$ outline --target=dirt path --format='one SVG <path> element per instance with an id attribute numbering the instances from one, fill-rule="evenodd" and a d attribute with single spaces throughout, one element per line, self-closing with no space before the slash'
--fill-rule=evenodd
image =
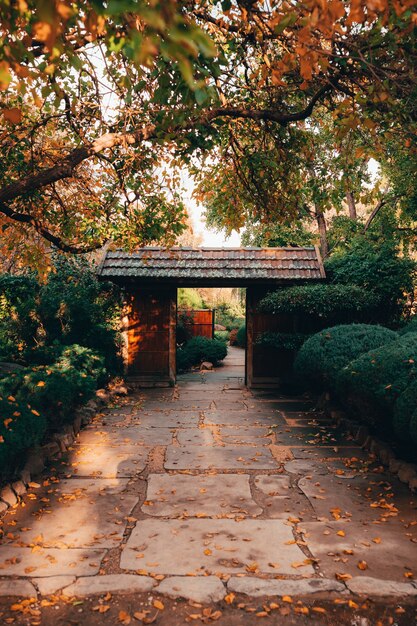
<path id="1" fill-rule="evenodd" d="M 3 597 L 0 618 L 6 623 L 50 624 L 147 623 L 178 624 L 190 621 L 253 624 L 254 618 L 268 618 L 271 623 L 304 624 L 307 618 L 318 624 L 414 624 L 417 590 L 413 575 L 417 574 L 417 498 L 303 398 L 282 397 L 275 393 L 249 391 L 243 386 L 242 351 L 232 350 L 224 367 L 213 372 L 183 376 L 176 389 L 156 389 L 136 394 L 102 413 L 80 435 L 72 450 L 35 484 L 22 503 L 4 517 L 0 561 L 0 593 Z M 10 596 L 22 596 L 30 599 L 13 603 Z"/>

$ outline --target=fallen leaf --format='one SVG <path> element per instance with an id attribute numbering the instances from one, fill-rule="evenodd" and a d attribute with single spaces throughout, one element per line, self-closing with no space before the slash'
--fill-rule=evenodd
<path id="1" fill-rule="evenodd" d="M 234 602 L 235 598 L 236 597 L 234 593 L 230 592 L 232 593 L 227 594 L 224 599 L 226 603 L 230 605 Z"/>
<path id="2" fill-rule="evenodd" d="M 291 596 L 285 595 L 283 596 L 282 597 L 282 601 L 288 603 L 293 603 L 293 600 Z"/>
<path id="3" fill-rule="evenodd" d="M 350 580 L 353 577 L 349 574 L 345 573 L 336 573 L 335 576 L 337 580 L 344 581 Z"/>
<path id="4" fill-rule="evenodd" d="M 124 610 L 120 610 L 118 615 L 118 619 L 122 624 L 126 625 L 126 626 L 130 624 L 131 620 L 131 616 L 125 611 Z"/>
<path id="5" fill-rule="evenodd" d="M 162 611 L 163 609 L 164 611 L 165 607 L 163 603 L 159 600 L 155 600 L 153 603 L 154 608 L 155 608 Z"/>
<path id="6" fill-rule="evenodd" d="M 359 569 L 363 571 L 367 569 L 368 567 L 367 562 L 363 560 L 360 560 L 357 565 L 358 569 Z"/>

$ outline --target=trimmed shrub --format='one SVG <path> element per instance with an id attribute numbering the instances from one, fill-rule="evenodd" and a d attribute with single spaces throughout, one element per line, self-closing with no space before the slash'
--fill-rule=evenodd
<path id="1" fill-rule="evenodd" d="M 399 440 L 406 444 L 410 442 L 410 436 L 414 443 L 417 443 L 417 380 L 406 387 L 397 400 L 394 407 L 393 422 L 394 433 Z"/>
<path id="2" fill-rule="evenodd" d="M 215 365 L 217 364 L 225 358 L 227 354 L 227 347 L 225 342 L 218 339 L 212 339 L 204 337 L 194 337 L 181 348 L 177 350 L 177 367 L 182 370 L 187 369 L 192 366 L 201 364 L 204 361 L 209 361 Z"/>
<path id="3" fill-rule="evenodd" d="M 399 337 L 396 333 L 384 327 L 364 324 L 354 324 L 350 325 L 341 325 L 325 329 L 309 338 L 302 346 L 295 359 L 294 368 L 296 377 L 307 386 L 316 390 L 330 389 L 334 391 L 337 377 L 341 369 L 347 365 L 354 359 L 364 353 L 393 341 Z"/>
<path id="4" fill-rule="evenodd" d="M 236 338 L 237 344 L 240 347 L 245 348 L 246 346 L 246 325 L 243 325 L 238 329 Z"/>
<path id="5" fill-rule="evenodd" d="M 38 444 L 42 441 L 47 425 L 46 418 L 30 405 L 26 403 L 19 402 L 14 396 L 10 395 L 6 397 L 0 397 L 0 412 L 1 416 L 0 425 L 0 478 L 2 481 L 12 478 L 15 471 L 19 470 L 24 461 L 25 451 L 30 447 Z"/>
<path id="6" fill-rule="evenodd" d="M 338 389 L 347 397 L 350 404 L 364 420 L 374 425 L 382 422 L 386 425 L 391 426 L 393 414 L 394 404 L 407 387 L 417 379 L 417 332 L 404 335 L 382 347 L 368 352 L 353 361 L 340 372 L 337 379 Z"/>
<path id="7" fill-rule="evenodd" d="M 309 285 L 295 286 L 271 292 L 261 300 L 259 307 L 261 311 L 274 314 L 283 313 L 297 313 L 310 318 L 340 321 L 363 321 L 374 314 L 380 303 L 380 299 L 376 294 L 355 285 L 323 284 Z"/>
<path id="8" fill-rule="evenodd" d="M 302 333 L 291 333 L 269 332 L 262 333 L 255 342 L 260 345 L 268 346 L 279 349 L 292 350 L 298 350 L 310 336 Z"/>

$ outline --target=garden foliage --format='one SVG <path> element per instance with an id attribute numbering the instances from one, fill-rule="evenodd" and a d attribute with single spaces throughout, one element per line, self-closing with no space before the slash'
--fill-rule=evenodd
<path id="1" fill-rule="evenodd" d="M 300 349 L 295 362 L 295 370 L 299 380 L 307 387 L 313 390 L 330 390 L 353 416 L 366 423 L 378 433 L 398 441 L 412 458 L 416 459 L 415 448 L 417 440 L 417 332 L 409 332 L 401 335 L 383 327 L 359 324 L 354 324 L 326 329 L 312 336 Z"/>
<path id="2" fill-rule="evenodd" d="M 13 474 L 23 460 L 26 448 L 42 442 L 46 432 L 58 429 L 65 423 L 73 420 L 76 407 L 88 401 L 110 376 L 120 371 L 121 359 L 119 352 L 120 345 L 116 325 L 119 306 L 117 291 L 112 285 L 100 283 L 85 260 L 57 258 L 54 267 L 44 282 L 40 281 L 34 272 L 21 275 L 4 274 L 0 276 L 0 360 L 7 360 L 23 366 L 0 378 L 0 406 L 2 413 L 0 436 L 0 478 Z"/>
<path id="3" fill-rule="evenodd" d="M 323 330 L 315 334 L 304 343 L 298 353 L 294 365 L 295 376 L 306 385 L 315 390 L 335 390 L 336 381 L 341 369 L 365 352 L 382 346 L 396 339 L 398 335 L 394 332 L 381 326 L 362 324 L 354 324 L 350 325 L 340 325 Z"/>
<path id="4" fill-rule="evenodd" d="M 204 361 L 208 361 L 216 365 L 226 357 L 227 353 L 227 349 L 226 342 L 219 339 L 212 339 L 204 337 L 194 337 L 188 341 L 185 345 L 177 349 L 177 370 L 182 371 L 192 368 L 192 366 L 199 365 Z"/>

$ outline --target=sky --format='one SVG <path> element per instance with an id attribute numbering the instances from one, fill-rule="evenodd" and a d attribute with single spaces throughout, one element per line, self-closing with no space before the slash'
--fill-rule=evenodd
<path id="1" fill-rule="evenodd" d="M 217 232 L 210 229 L 206 226 L 203 214 L 204 207 L 191 200 L 187 208 L 188 208 L 193 224 L 193 229 L 196 234 L 199 234 L 203 237 L 202 246 L 209 247 L 240 247 L 240 235 L 234 231 L 230 237 L 226 239 L 224 232 Z"/>

